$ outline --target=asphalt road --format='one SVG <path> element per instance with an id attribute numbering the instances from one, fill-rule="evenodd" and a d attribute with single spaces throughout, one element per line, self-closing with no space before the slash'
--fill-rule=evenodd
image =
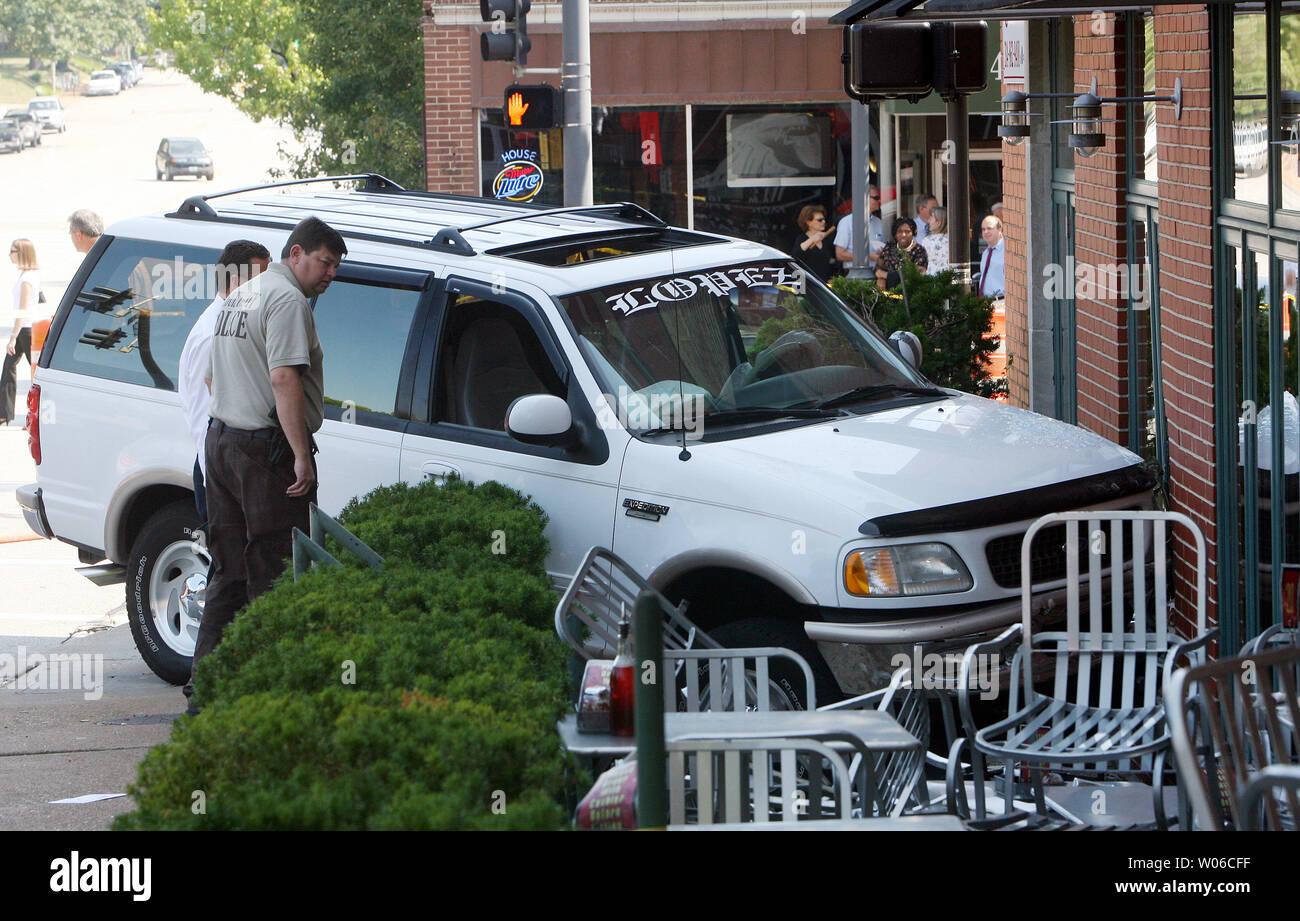
<path id="1" fill-rule="evenodd" d="M 78 573 L 77 550 L 63 543 L 39 539 L 24 523 L 15 499 L 15 488 L 38 479 L 21 424 L 30 372 L 24 362 L 19 369 L 17 423 L 0 428 L 0 829 L 98 829 L 132 804 L 126 797 L 71 804 L 52 801 L 86 795 L 122 794 L 145 750 L 168 736 L 171 718 L 184 707 L 180 691 L 153 676 L 135 651 L 125 619 L 123 585 L 97 586 Z M 33 240 L 40 265 L 46 312 L 53 313 L 81 260 L 67 236 L 67 216 L 83 206 L 99 213 L 108 225 L 129 217 L 172 210 L 188 196 L 268 182 L 268 169 L 281 165 L 277 144 L 295 144 L 290 133 L 269 123 L 255 124 L 226 100 L 206 95 L 180 74 L 147 68 L 139 86 L 114 97 L 64 97 L 68 128 L 64 134 L 45 133 L 42 145 L 0 158 L 0 243 L 23 237 Z M 163 136 L 199 136 L 214 152 L 215 180 L 157 181 L 154 172 L 154 152 Z M 88 697 L 84 688 L 51 688 L 39 658 L 52 653 L 81 655 L 103 680 L 98 696 Z M 8 311 L 15 271 L 9 262 L 0 264 L 0 311 Z M 23 104 L 27 100 L 1 100 L 0 106 Z"/>

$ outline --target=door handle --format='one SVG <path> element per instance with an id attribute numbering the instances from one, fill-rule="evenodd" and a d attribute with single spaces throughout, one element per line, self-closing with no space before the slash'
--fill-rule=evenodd
<path id="1" fill-rule="evenodd" d="M 454 475 L 460 476 L 460 470 L 453 466 L 433 461 L 424 463 L 421 467 L 422 480 L 432 480 L 436 486 L 440 487 L 446 484 L 448 477 Z"/>

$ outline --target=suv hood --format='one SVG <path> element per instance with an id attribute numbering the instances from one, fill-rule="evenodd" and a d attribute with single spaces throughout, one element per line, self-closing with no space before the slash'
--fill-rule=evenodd
<path id="1" fill-rule="evenodd" d="M 666 473 L 675 469 L 672 490 L 678 498 L 766 513 L 828 531 L 852 534 L 867 519 L 981 499 L 1077 479 L 1139 464 L 1139 456 L 1081 428 L 979 397 L 963 395 L 921 404 L 809 424 L 773 433 L 718 442 L 690 444 L 691 461 L 677 461 L 680 443 L 632 441 L 623 471 L 624 490 L 662 496 Z M 755 509 L 755 497 L 762 497 L 761 507 Z"/>

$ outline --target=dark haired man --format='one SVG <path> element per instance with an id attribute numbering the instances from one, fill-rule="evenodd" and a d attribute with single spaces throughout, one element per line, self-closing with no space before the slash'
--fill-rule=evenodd
<path id="1" fill-rule="evenodd" d="M 195 440 L 197 452 L 194 474 L 196 507 L 201 519 L 206 521 L 207 513 L 204 484 L 206 467 L 205 444 L 209 419 L 210 396 L 205 381 L 216 319 L 225 300 L 235 288 L 266 270 L 270 262 L 270 253 L 262 244 L 247 240 L 235 240 L 226 245 L 216 262 L 215 298 L 200 316 L 191 329 L 180 355 L 177 389 L 190 431 Z"/>
<path id="2" fill-rule="evenodd" d="M 195 667 L 217 644 L 240 608 L 270 588 L 290 555 L 292 528 L 308 529 L 308 509 L 317 493 L 313 435 L 323 420 L 323 354 L 308 300 L 326 291 L 347 251 L 341 234 L 316 217 L 308 217 L 294 228 L 282 252 L 282 261 L 231 294 L 217 316 L 207 375 L 212 395 L 206 447 L 206 483 L 209 518 L 208 542 L 213 562 L 194 657 Z"/>

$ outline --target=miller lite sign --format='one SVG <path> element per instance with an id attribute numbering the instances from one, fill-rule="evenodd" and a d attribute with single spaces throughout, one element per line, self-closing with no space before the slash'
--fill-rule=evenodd
<path id="1" fill-rule="evenodd" d="M 503 167 L 493 180 L 492 189 L 493 197 L 499 200 L 518 202 L 528 202 L 541 191 L 544 180 L 543 172 L 537 162 L 538 154 L 530 150 L 518 149 L 502 153 Z"/>

